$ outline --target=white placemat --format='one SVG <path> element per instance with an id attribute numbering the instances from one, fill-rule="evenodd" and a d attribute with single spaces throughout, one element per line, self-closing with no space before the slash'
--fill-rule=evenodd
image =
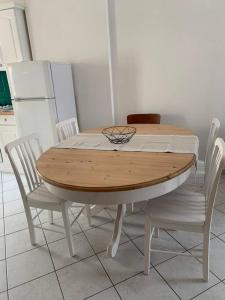
<path id="1" fill-rule="evenodd" d="M 116 144 L 110 143 L 106 137 L 101 134 L 91 134 L 81 133 L 69 139 L 64 141 L 56 146 L 58 148 L 66 148 L 102 150 L 132 151 L 155 152 L 162 152 L 185 153 L 193 153 L 198 157 L 199 140 L 197 136 L 191 135 L 153 135 L 143 134 L 145 135 L 136 134 L 128 143 L 124 144 Z"/>

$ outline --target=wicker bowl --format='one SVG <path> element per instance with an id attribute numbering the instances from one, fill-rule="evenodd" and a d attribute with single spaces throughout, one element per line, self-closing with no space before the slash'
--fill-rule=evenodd
<path id="1" fill-rule="evenodd" d="M 135 127 L 127 126 L 114 126 L 106 128 L 105 127 L 102 131 L 102 133 L 111 143 L 118 144 L 123 144 L 129 142 L 136 132 L 136 128 Z"/>

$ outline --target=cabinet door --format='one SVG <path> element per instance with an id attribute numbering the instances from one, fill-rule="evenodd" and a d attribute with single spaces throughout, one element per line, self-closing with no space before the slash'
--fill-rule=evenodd
<path id="1" fill-rule="evenodd" d="M 16 42 L 14 38 L 13 27 L 12 20 L 9 18 L 0 16 L 0 61 L 4 63 L 16 62 L 19 58 L 17 52 L 16 46 Z"/>

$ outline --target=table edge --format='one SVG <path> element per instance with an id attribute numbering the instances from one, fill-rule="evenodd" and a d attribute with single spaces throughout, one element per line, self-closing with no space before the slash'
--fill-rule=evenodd
<path id="1" fill-rule="evenodd" d="M 69 185 L 57 182 L 47 178 L 41 174 L 40 173 L 37 166 L 37 172 L 40 178 L 45 182 L 52 185 L 60 188 L 67 189 L 74 191 L 91 192 L 113 192 L 126 191 L 138 189 L 147 187 L 151 186 L 168 181 L 169 180 L 178 176 L 186 171 L 194 165 L 196 161 L 196 156 L 197 155 L 193 154 L 192 160 L 185 166 L 183 168 L 176 172 L 167 176 L 163 177 L 159 179 L 148 181 L 130 185 L 117 186 L 111 187 L 89 187 L 79 186 Z"/>

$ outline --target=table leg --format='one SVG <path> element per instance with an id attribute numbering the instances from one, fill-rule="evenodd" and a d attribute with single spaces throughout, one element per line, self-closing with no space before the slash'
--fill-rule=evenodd
<path id="1" fill-rule="evenodd" d="M 121 233 L 123 220 L 123 216 L 125 215 L 126 211 L 126 205 L 124 204 L 119 204 L 117 210 L 117 214 L 114 225 L 114 230 L 111 242 L 107 249 L 108 255 L 114 258 L 117 252 L 120 240 Z"/>

